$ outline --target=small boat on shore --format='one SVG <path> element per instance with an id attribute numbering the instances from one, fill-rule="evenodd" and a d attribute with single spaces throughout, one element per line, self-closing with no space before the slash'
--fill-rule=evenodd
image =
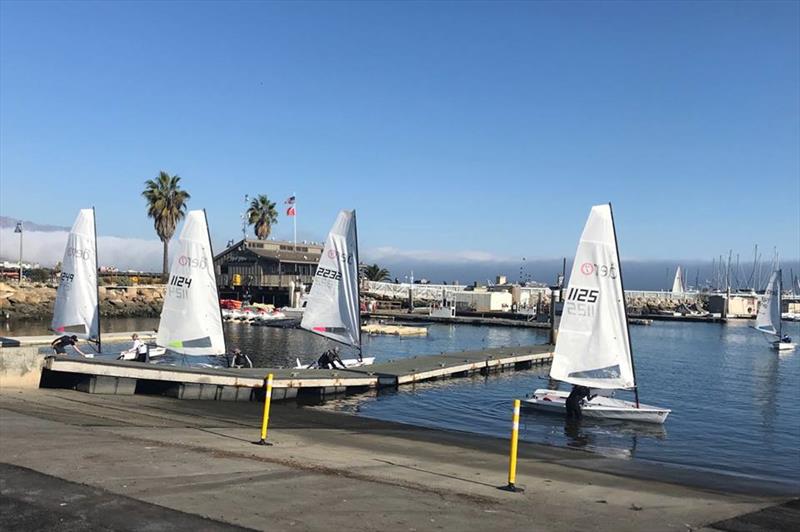
<path id="1" fill-rule="evenodd" d="M 554 380 L 599 391 L 581 403 L 582 415 L 589 417 L 663 424 L 672 410 L 665 408 L 640 404 L 638 395 L 622 278 L 622 273 L 611 204 L 593 207 L 580 239 L 566 293 L 566 299 L 558 333 L 550 375 Z M 547 412 L 566 413 L 566 403 L 570 392 L 546 389 L 537 389 L 530 397 L 522 401 L 523 406 Z M 635 402 L 628 401 L 608 396 L 613 390 L 632 390 L 635 394 Z"/>

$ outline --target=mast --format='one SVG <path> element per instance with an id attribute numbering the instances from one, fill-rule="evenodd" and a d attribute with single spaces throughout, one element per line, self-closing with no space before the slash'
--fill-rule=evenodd
<path id="1" fill-rule="evenodd" d="M 782 316 L 781 312 L 782 308 L 782 269 L 778 269 L 778 273 L 776 281 L 777 285 L 777 295 L 778 313 L 777 311 L 778 319 L 778 343 L 783 339 L 782 330 Z"/>
<path id="2" fill-rule="evenodd" d="M 99 259 L 97 253 L 97 236 L 95 206 L 92 207 L 93 215 L 94 236 L 95 252 L 95 283 L 97 303 L 97 322 L 98 326 L 97 337 L 97 349 L 98 353 L 102 353 L 101 336 L 100 310 L 99 287 Z"/>
<path id="3" fill-rule="evenodd" d="M 623 280 L 622 268 L 621 263 L 614 219 L 612 206 L 610 202 L 608 203 L 611 216 L 612 225 L 612 229 L 614 236 L 615 247 L 622 294 L 623 308 L 623 312 L 625 319 L 625 324 L 630 354 L 631 367 L 634 380 L 634 389 L 636 406 L 637 410 L 640 406 L 638 392 L 638 384 L 636 378 L 634 359 L 631 341 L 630 330 L 627 312 L 627 305 Z"/>
<path id="4" fill-rule="evenodd" d="M 360 266 L 358 248 L 358 238 L 356 214 L 356 210 L 353 208 L 353 219 L 355 238 L 355 248 L 354 252 L 356 265 L 357 281 L 357 306 L 358 318 L 356 326 L 359 328 L 358 333 L 358 356 L 359 360 L 362 360 L 362 339 L 360 327 L 361 327 L 361 312 L 360 308 L 361 300 L 360 282 L 361 284 L 360 273 Z"/>
<path id="5" fill-rule="evenodd" d="M 216 268 L 213 262 L 214 257 L 213 248 L 210 235 L 210 230 L 207 218 L 207 214 L 205 208 L 203 210 L 205 225 L 206 225 L 208 242 L 210 254 L 212 258 L 212 263 L 209 267 L 213 268 L 214 282 L 215 293 L 217 300 L 217 308 L 219 309 L 220 317 L 220 323 L 224 323 L 222 314 L 222 310 L 219 304 L 219 296 L 217 279 L 216 274 Z M 225 342 L 224 326 L 223 328 L 222 334 L 223 344 L 223 352 L 227 354 L 227 348 Z"/>

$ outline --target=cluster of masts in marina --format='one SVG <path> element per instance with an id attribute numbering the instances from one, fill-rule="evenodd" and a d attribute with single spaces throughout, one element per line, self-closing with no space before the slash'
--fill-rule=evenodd
<path id="1" fill-rule="evenodd" d="M 754 255 L 751 267 L 741 262 L 739 254 L 734 255 L 731 249 L 726 257 L 722 255 L 712 258 L 710 277 L 701 280 L 701 273 L 699 268 L 695 269 L 694 284 L 690 286 L 688 279 L 689 272 L 678 266 L 674 274 L 671 291 L 675 293 L 697 292 L 712 293 L 724 293 L 728 292 L 761 294 L 765 291 L 772 272 L 781 269 L 778 250 L 774 247 L 772 257 L 767 263 L 763 260 L 756 243 L 754 247 Z M 783 288 L 785 293 L 800 294 L 800 277 L 792 269 L 788 272 L 789 284 Z M 668 268 L 667 277 L 671 273 Z"/>

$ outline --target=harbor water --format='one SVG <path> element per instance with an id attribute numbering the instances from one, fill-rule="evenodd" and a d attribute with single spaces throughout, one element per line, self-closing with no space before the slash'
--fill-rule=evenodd
<path id="1" fill-rule="evenodd" d="M 727 324 L 656 322 L 651 326 L 631 328 L 641 402 L 673 409 L 664 427 L 639 424 L 584 420 L 577 426 L 566 425 L 561 416 L 523 410 L 519 437 L 528 441 L 582 449 L 611 456 L 663 462 L 790 483 L 800 485 L 800 351 L 779 354 L 769 348 L 766 339 L 745 321 L 734 321 Z M 343 397 L 320 406 L 373 418 L 506 437 L 509 432 L 512 401 L 547 385 L 548 366 L 525 371 L 424 383 L 392 390 Z M 494 347 L 545 343 L 547 331 L 507 327 L 429 324 L 426 337 L 365 336 L 364 354 L 383 360 L 427 354 Z M 267 328 L 235 323 L 224 326 L 228 345 L 242 348 L 259 367 L 293 366 L 297 357 L 307 363 L 333 343 L 301 330 Z M 152 329 L 158 322 L 152 319 L 104 320 L 104 329 L 111 331 Z M 43 334 L 47 324 L 32 323 L 6 328 L 5 335 Z M 796 339 L 800 336 L 800 323 L 785 323 L 784 330 Z"/>

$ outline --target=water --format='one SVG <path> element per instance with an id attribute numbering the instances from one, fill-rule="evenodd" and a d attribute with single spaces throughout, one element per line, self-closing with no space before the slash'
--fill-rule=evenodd
<path id="1" fill-rule="evenodd" d="M 560 416 L 523 411 L 519 436 L 525 440 L 560 446 L 578 447 L 607 455 L 659 461 L 795 483 L 800 476 L 800 351 L 780 354 L 770 350 L 763 336 L 750 328 L 748 322 L 738 321 L 726 325 L 668 322 L 656 322 L 650 327 L 631 327 L 641 402 L 672 408 L 672 413 L 663 427 L 585 420 L 577 427 L 567 428 Z M 331 401 L 323 406 L 373 418 L 508 437 L 512 400 L 546 385 L 547 366 L 527 371 L 426 383 Z M 518 328 L 431 324 L 428 337 L 408 338 L 377 336 L 364 338 L 365 355 L 378 356 L 379 360 L 479 348 L 544 343 L 547 331 Z M 259 366 L 293 366 L 297 356 L 308 363 L 331 343 L 304 331 L 254 327 L 243 324 L 225 324 L 227 345 L 240 347 Z M 151 319 L 104 320 L 103 330 L 150 330 L 158 323 Z M 45 334 L 47 323 L 8 328 L 5 334 Z M 785 323 L 785 330 L 796 339 L 800 336 L 800 323 Z"/>

